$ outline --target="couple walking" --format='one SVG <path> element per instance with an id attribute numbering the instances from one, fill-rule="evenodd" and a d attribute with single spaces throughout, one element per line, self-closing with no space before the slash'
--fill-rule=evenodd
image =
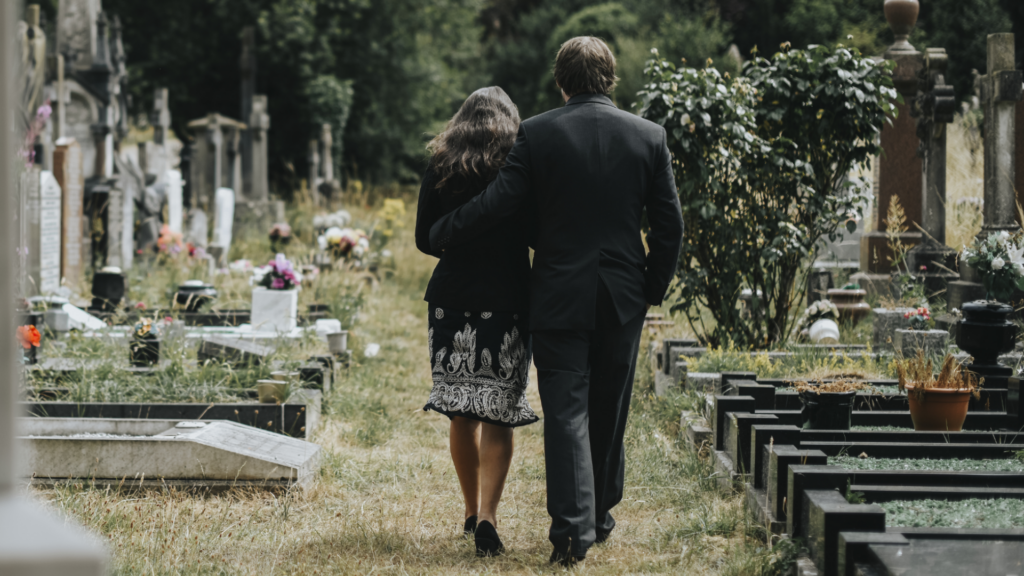
<path id="1" fill-rule="evenodd" d="M 504 549 L 497 531 L 497 508 L 513 453 L 513 428 L 538 421 L 525 396 L 531 355 L 537 368 L 544 419 L 547 507 L 552 520 L 549 537 L 554 546 L 550 561 L 569 565 L 584 559 L 591 544 L 606 540 L 616 524 L 609 511 L 622 500 L 625 459 L 623 441 L 642 326 L 647 308 L 661 303 L 676 268 L 683 229 L 664 128 L 616 108 L 609 96 L 616 83 L 614 56 L 600 39 L 580 36 L 561 45 L 553 72 L 567 105 L 521 122 L 516 108 L 503 90 L 493 86 L 475 91 L 429 147 L 433 155 L 421 186 L 416 225 L 417 248 L 440 259 L 426 291 L 433 387 L 426 407 L 451 418 L 450 448 L 466 504 L 465 532 L 474 534 L 478 555 L 498 554 Z M 640 231 L 645 211 L 648 227 L 646 251 Z M 535 251 L 531 268 L 529 247 Z"/>

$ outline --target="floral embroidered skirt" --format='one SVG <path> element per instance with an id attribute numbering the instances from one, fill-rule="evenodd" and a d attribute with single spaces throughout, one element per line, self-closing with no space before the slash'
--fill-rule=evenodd
<path id="1" fill-rule="evenodd" d="M 434 410 L 450 417 L 460 416 L 500 426 L 513 427 L 530 424 L 538 420 L 525 395 L 531 358 L 530 340 L 527 315 L 502 312 L 473 312 L 430 305 L 428 344 L 432 367 L 433 388 L 424 410 Z"/>

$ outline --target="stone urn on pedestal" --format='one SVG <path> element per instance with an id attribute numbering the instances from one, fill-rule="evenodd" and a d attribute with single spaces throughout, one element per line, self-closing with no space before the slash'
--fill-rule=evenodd
<path id="1" fill-rule="evenodd" d="M 872 309 L 865 301 L 867 293 L 866 290 L 855 288 L 844 288 L 842 289 L 830 289 L 827 291 L 828 299 L 834 303 L 840 314 L 840 321 L 848 321 L 855 325 L 866 317 Z"/>
<path id="2" fill-rule="evenodd" d="M 985 380 L 984 385 L 991 388 L 1003 388 L 1013 372 L 1011 368 L 998 364 L 998 355 L 1013 350 L 1018 328 L 1009 320 L 1013 309 L 1010 305 L 992 301 L 975 301 L 963 305 L 962 310 L 963 317 L 958 324 L 956 343 L 959 348 L 972 356 L 973 360 L 964 367 Z"/>

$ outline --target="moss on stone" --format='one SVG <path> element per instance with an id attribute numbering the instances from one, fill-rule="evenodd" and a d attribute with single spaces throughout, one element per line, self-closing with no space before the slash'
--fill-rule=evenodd
<path id="1" fill-rule="evenodd" d="M 1024 472 L 1024 462 L 1019 459 L 979 460 L 944 459 L 898 459 L 876 458 L 860 458 L 848 456 L 838 456 L 828 458 L 828 464 L 838 466 L 851 470 L 933 470 L 956 471 L 997 472 Z"/>
<path id="2" fill-rule="evenodd" d="M 913 501 L 895 501 L 879 504 L 886 511 L 886 525 L 890 527 L 933 527 L 1001 529 L 1016 528 L 1024 528 L 1024 500 L 1014 499 L 971 499 L 960 501 L 927 500 Z"/>

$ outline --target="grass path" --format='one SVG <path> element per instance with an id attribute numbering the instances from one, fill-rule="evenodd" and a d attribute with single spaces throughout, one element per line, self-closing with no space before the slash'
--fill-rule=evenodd
<path id="1" fill-rule="evenodd" d="M 549 566 L 548 519 L 545 509 L 542 424 L 517 429 L 515 455 L 499 516 L 499 529 L 509 552 L 500 558 L 476 559 L 472 543 L 458 537 L 462 520 L 461 496 L 448 452 L 448 420 L 439 414 L 422 412 L 430 387 L 423 291 L 434 261 L 415 252 L 408 231 L 393 242 L 398 276 L 369 295 L 351 339 L 356 351 L 373 341 L 383 346 L 377 358 L 358 358 L 325 401 L 323 427 L 311 438 L 326 449 L 320 479 L 308 490 L 280 496 L 257 492 L 207 496 L 155 492 L 122 494 L 79 488 L 43 491 L 39 494 L 104 536 L 113 553 L 116 574 L 545 574 L 565 571 Z M 746 522 L 739 496 L 719 493 L 714 487 L 708 462 L 679 442 L 678 417 L 688 398 L 655 399 L 648 394 L 650 375 L 641 369 L 627 436 L 627 475 L 625 500 L 613 512 L 619 523 L 608 544 L 592 548 L 586 563 L 573 571 L 583 574 L 773 574 L 783 555 L 765 546 L 761 527 Z M 529 391 L 532 407 L 542 412 L 534 380 Z"/>

